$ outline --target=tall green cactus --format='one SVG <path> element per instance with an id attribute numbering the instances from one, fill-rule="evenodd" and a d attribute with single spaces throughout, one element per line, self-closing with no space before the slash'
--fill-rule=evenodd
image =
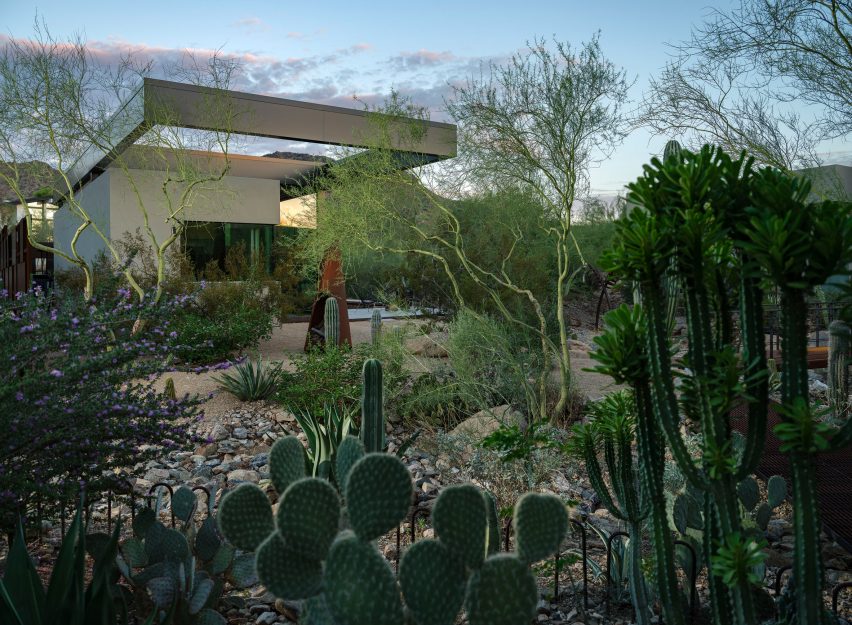
<path id="1" fill-rule="evenodd" d="M 615 246 L 608 256 L 609 269 L 638 284 L 647 318 L 646 349 L 649 367 L 651 394 L 658 424 L 682 473 L 693 487 L 705 491 L 714 522 L 708 536 L 707 564 L 710 575 L 711 603 L 720 623 L 749 624 L 755 620 L 751 589 L 746 585 L 728 585 L 722 565 L 713 566 L 715 552 L 726 547 L 726 537 L 742 535 L 736 491 L 738 481 L 753 471 L 760 454 L 765 425 L 766 386 L 755 382 L 760 377 L 754 369 L 764 359 L 762 337 L 759 347 L 751 335 L 762 312 L 756 282 L 741 290 L 741 315 L 747 388 L 750 392 L 749 433 L 744 456 L 738 464 L 734 458 L 729 413 L 744 390 L 739 381 L 741 371 L 732 344 L 732 312 L 729 297 L 729 263 L 733 260 L 748 276 L 751 268 L 746 255 L 733 253 L 731 235 L 734 220 L 729 213 L 743 213 L 750 202 L 748 192 L 751 169 L 744 157 L 734 161 L 721 152 L 707 148 L 696 154 L 682 151 L 678 158 L 653 159 L 642 177 L 630 186 L 630 200 L 639 206 L 619 224 Z M 679 398 L 675 388 L 667 323 L 668 311 L 662 278 L 673 268 L 685 296 L 688 337 L 687 373 L 682 376 Z M 701 425 L 703 456 L 698 466 L 690 456 L 680 431 L 682 415 Z"/>
<path id="2" fill-rule="evenodd" d="M 539 594 L 529 565 L 558 552 L 569 522 L 564 504 L 551 495 L 526 494 L 514 508 L 518 554 L 492 552 L 491 498 L 471 485 L 450 486 L 439 495 L 433 513 L 437 539 L 422 539 L 406 550 L 400 562 L 398 581 L 377 548 L 375 541 L 406 518 L 414 492 L 407 467 L 397 457 L 380 453 L 364 454 L 357 440 L 350 437 L 340 448 L 347 451 L 347 459 L 338 458 L 338 483 L 342 484 L 347 513 L 343 514 L 337 494 L 326 481 L 315 478 L 285 480 L 274 521 L 267 495 L 254 484 L 243 485 L 223 497 L 219 515 L 222 532 L 230 540 L 259 546 L 256 553 L 256 573 L 267 589 L 283 599 L 306 599 L 303 621 L 306 625 L 401 625 L 412 620 L 420 625 L 453 625 L 463 606 L 470 625 L 522 625 L 533 619 Z M 304 453 L 287 442 L 269 459 L 273 475 L 291 475 Z M 341 519 L 348 520 L 352 529 L 337 530 Z M 284 454 L 294 455 L 292 461 L 285 460 Z"/>
<path id="3" fill-rule="evenodd" d="M 774 170 L 753 171 L 751 159 L 731 157 L 706 145 L 699 153 L 681 152 L 679 159 L 652 160 L 642 177 L 630 186 L 630 200 L 638 207 L 619 224 L 615 246 L 606 259 L 607 268 L 638 284 L 647 318 L 647 346 L 652 398 L 657 420 L 678 466 L 692 488 L 705 493 L 705 559 L 708 569 L 712 612 L 716 623 L 748 624 L 756 621 L 750 576 L 745 573 L 761 559 L 759 545 L 747 539 L 740 521 L 737 485 L 754 470 L 762 454 L 768 399 L 768 380 L 764 342 L 761 282 L 777 285 L 782 297 L 783 359 L 781 424 L 776 431 L 791 459 L 796 532 L 794 566 L 797 589 L 797 617 L 802 625 L 817 625 L 821 617 L 821 567 L 819 549 L 819 521 L 813 471 L 813 456 L 818 450 L 852 443 L 852 421 L 830 436 L 826 426 L 815 422 L 807 401 L 806 294 L 852 261 L 852 217 L 848 204 L 828 202 L 807 205 L 808 184 Z M 679 389 L 675 389 L 666 320 L 666 301 L 661 278 L 672 263 L 684 291 L 689 345 Z M 729 416 L 732 408 L 743 400 L 748 406 L 748 432 L 743 453 L 736 455 Z M 679 431 L 683 417 L 700 425 L 702 458 L 693 460 Z M 732 293 L 739 296 L 740 354 L 735 350 Z"/>
<path id="4" fill-rule="evenodd" d="M 340 343 L 340 328 L 339 305 L 336 298 L 330 294 L 325 301 L 324 314 L 324 322 L 325 346 L 338 346 Z"/>
<path id="5" fill-rule="evenodd" d="M 837 433 L 816 419 L 809 402 L 807 347 L 807 295 L 835 274 L 843 271 L 852 260 L 852 204 L 837 202 L 807 202 L 811 184 L 805 179 L 789 176 L 777 170 L 765 169 L 760 172 L 752 193 L 751 218 L 743 229 L 749 240 L 744 245 L 781 293 L 783 370 L 781 378 L 782 422 L 775 431 L 782 443 L 781 450 L 789 455 L 791 469 L 794 515 L 794 574 L 797 591 L 796 616 L 800 625 L 816 625 L 822 621 L 824 610 L 822 603 L 823 570 L 820 543 L 820 517 L 816 494 L 815 457 L 819 451 L 848 444 L 852 435 L 852 421 L 847 421 Z"/>
<path id="6" fill-rule="evenodd" d="M 667 622 L 677 625 L 684 623 L 674 559 L 674 547 L 668 520 L 663 483 L 665 443 L 654 413 L 648 358 L 646 353 L 647 335 L 647 321 L 641 306 L 630 307 L 623 305 L 605 315 L 605 332 L 594 340 L 595 348 L 591 355 L 598 363 L 594 370 L 612 376 L 616 382 L 632 385 L 633 393 L 639 474 L 642 496 L 649 507 L 651 538 L 655 553 L 654 564 L 657 587 Z"/>
<path id="7" fill-rule="evenodd" d="M 635 409 L 631 392 L 621 391 L 607 396 L 593 405 L 590 410 L 591 418 L 588 423 L 575 425 L 569 445 L 577 456 L 585 461 L 585 467 L 591 483 L 602 503 L 613 516 L 625 522 L 628 526 L 631 570 L 629 581 L 631 597 L 638 625 L 648 625 L 651 621 L 651 613 L 645 581 L 641 566 L 642 525 L 649 514 L 653 503 L 651 499 L 645 496 L 644 488 L 637 479 L 632 452 L 636 424 L 634 416 Z M 611 484 L 606 482 L 598 456 L 603 456 Z M 664 510 L 665 498 L 655 503 Z"/>
<path id="8" fill-rule="evenodd" d="M 682 151 L 682 148 L 680 144 L 677 140 L 669 140 L 665 145 L 663 153 L 663 161 L 667 161 L 672 158 L 677 159 L 680 155 Z"/>
<path id="9" fill-rule="evenodd" d="M 363 364 L 362 375 L 362 417 L 360 435 L 365 447 L 368 452 L 377 452 L 385 449 L 385 426 L 383 408 L 383 378 L 381 362 L 375 359 L 369 359 Z"/>
<path id="10" fill-rule="evenodd" d="M 850 367 L 852 360 L 852 330 L 847 324 L 840 320 L 835 320 L 829 326 L 829 349 L 828 372 L 829 402 L 836 421 L 849 415 Z"/>
<path id="11" fill-rule="evenodd" d="M 378 346 L 380 341 L 382 329 L 382 321 L 381 310 L 378 308 L 373 308 L 371 315 L 371 322 L 370 326 L 371 330 L 371 342 L 374 348 Z"/>

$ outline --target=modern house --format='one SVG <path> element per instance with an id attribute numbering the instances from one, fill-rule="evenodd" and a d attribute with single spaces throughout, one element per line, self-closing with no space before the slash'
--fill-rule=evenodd
<path id="1" fill-rule="evenodd" d="M 223 131 L 219 117 L 209 114 L 211 97 L 226 102 L 231 113 L 227 119 L 228 133 L 327 145 L 365 147 L 364 135 L 371 130 L 366 111 L 232 91 L 215 90 L 189 84 L 147 79 L 119 110 L 110 127 L 111 151 L 92 146 L 73 166 L 69 175 L 75 187 L 76 200 L 102 232 L 114 241 L 145 226 L 146 213 L 150 227 L 160 242 L 172 234 L 174 222 L 168 219 L 184 186 L 173 184 L 167 196 L 163 191 L 163 182 L 188 164 L 195 171 L 224 172 L 222 179 L 214 184 L 200 184 L 179 217 L 186 224 L 181 243 L 199 268 L 211 260 L 221 260 L 229 247 L 241 241 L 252 251 L 269 250 L 281 228 L 306 226 L 305 213 L 313 198 L 290 198 L 283 189 L 315 177 L 328 163 L 300 155 L 247 156 L 229 153 L 226 160 L 222 153 L 165 151 L 137 144 L 156 123 L 207 132 Z M 457 131 L 454 125 L 429 121 L 419 146 L 399 146 L 405 157 L 400 159 L 400 168 L 429 163 L 455 156 Z M 81 220 L 61 205 L 55 216 L 55 246 L 67 251 Z M 105 247 L 102 239 L 89 227 L 80 236 L 76 247 L 82 256 L 91 260 Z M 67 265 L 63 259 L 56 257 L 57 269 Z"/>

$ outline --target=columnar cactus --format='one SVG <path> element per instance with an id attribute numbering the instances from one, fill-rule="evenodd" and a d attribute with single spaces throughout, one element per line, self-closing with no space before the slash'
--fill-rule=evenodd
<path id="1" fill-rule="evenodd" d="M 638 284 L 647 319 L 646 350 L 655 418 L 689 487 L 704 493 L 706 527 L 704 553 L 708 569 L 712 611 L 716 618 L 741 625 L 756 621 L 750 579 L 742 573 L 760 561 L 759 543 L 745 541 L 736 486 L 754 470 L 762 454 L 768 398 L 761 283 L 774 284 L 782 295 L 782 424 L 775 430 L 791 460 L 795 522 L 794 576 L 797 589 L 797 621 L 802 625 L 820 623 L 822 570 L 819 551 L 819 517 L 815 494 L 813 455 L 820 449 L 839 447 L 852 441 L 852 421 L 831 436 L 824 425 L 815 423 L 808 404 L 806 294 L 852 261 L 852 218 L 848 204 L 829 202 L 806 204 L 810 184 L 772 169 L 753 171 L 751 159 L 731 157 L 706 145 L 699 153 L 681 152 L 679 158 L 653 159 L 642 177 L 630 186 L 629 200 L 638 207 L 619 224 L 614 249 L 608 254 L 607 268 Z M 673 264 L 684 293 L 689 344 L 679 390 L 675 388 L 662 278 Z M 737 401 L 748 403 L 748 432 L 743 453 L 736 455 L 729 415 Z M 702 454 L 696 463 L 690 454 L 679 430 L 684 416 L 700 426 Z M 735 343 L 731 293 L 739 294 L 740 352 Z"/>
<path id="2" fill-rule="evenodd" d="M 849 409 L 850 375 L 849 371 L 852 360 L 852 330 L 844 321 L 836 320 L 829 325 L 829 351 L 828 374 L 829 397 L 830 403 L 835 419 L 839 420 L 848 415 Z"/>
<path id="3" fill-rule="evenodd" d="M 665 145 L 663 153 L 663 161 L 667 161 L 672 158 L 677 159 L 680 155 L 682 150 L 681 146 L 679 142 L 675 140 L 669 140 Z"/>
<path id="4" fill-rule="evenodd" d="M 381 338 L 382 326 L 382 321 L 381 310 L 378 308 L 373 308 L 371 315 L 371 341 L 373 346 L 377 347 Z"/>
<path id="5" fill-rule="evenodd" d="M 338 346 L 340 342 L 340 329 L 339 306 L 336 298 L 331 294 L 325 301 L 324 314 L 324 322 L 325 346 Z"/>
<path id="6" fill-rule="evenodd" d="M 643 503 L 649 507 L 651 538 L 655 551 L 655 579 L 667 622 L 678 625 L 684 622 L 674 562 L 674 548 L 669 525 L 663 481 L 665 443 L 654 413 L 648 360 L 645 350 L 647 340 L 646 321 L 641 306 L 630 307 L 624 305 L 604 316 L 606 331 L 595 339 L 596 348 L 591 355 L 598 362 L 597 371 L 613 377 L 616 382 L 632 385 L 638 455 L 639 478 Z M 603 493 L 602 500 L 614 503 L 600 474 L 596 451 L 597 442 L 581 436 L 576 442 L 583 454 L 590 457 L 591 463 L 587 461 L 587 470 L 596 477 L 593 485 Z M 622 486 L 615 493 L 624 492 L 624 484 L 629 485 L 619 471 L 610 471 L 610 475 Z M 614 396 L 612 408 L 618 409 L 618 396 Z M 631 501 L 626 496 L 622 508 Z M 628 510 L 618 510 L 623 518 Z M 637 606 L 637 615 L 640 619 L 642 610 Z M 626 458 L 626 450 L 622 450 L 622 457 Z"/>
<path id="7" fill-rule="evenodd" d="M 586 470 L 592 485 L 604 505 L 614 516 L 628 524 L 631 569 L 629 582 L 632 602 L 634 606 L 637 625 L 646 625 L 650 623 L 651 614 L 645 581 L 641 566 L 642 525 L 649 514 L 654 503 L 665 513 L 665 497 L 656 502 L 645 496 L 644 481 L 637 480 L 632 451 L 635 430 L 634 403 L 631 394 L 626 390 L 606 396 L 591 408 L 592 418 L 589 423 L 576 425 L 570 442 L 576 455 L 585 461 Z M 600 453 L 604 456 L 612 488 L 605 481 L 598 457 Z M 652 458 L 643 458 L 643 462 L 652 463 Z M 675 614 L 675 623 L 679 617 Z"/>
<path id="8" fill-rule="evenodd" d="M 822 621 L 824 609 L 821 599 L 823 580 L 820 541 L 820 518 L 816 493 L 815 456 L 818 451 L 848 445 L 852 436 L 852 421 L 847 421 L 837 433 L 816 420 L 809 403 L 807 348 L 807 295 L 852 263 L 852 211 L 849 203 L 827 201 L 808 203 L 810 184 L 807 180 L 789 176 L 776 170 L 766 169 L 760 172 L 752 194 L 752 216 L 744 230 L 748 238 L 746 248 L 781 293 L 782 341 L 783 367 L 781 376 L 782 422 L 775 431 L 782 443 L 781 449 L 790 456 L 794 515 L 794 574 L 797 591 L 796 616 L 800 625 L 816 625 Z"/>
<path id="9" fill-rule="evenodd" d="M 715 614 L 731 614 L 735 623 L 743 625 L 756 621 L 751 590 L 747 585 L 727 585 L 722 566 L 712 567 L 714 552 L 724 548 L 728 538 L 742 535 L 735 485 L 753 471 L 761 453 L 764 436 L 767 396 L 763 335 L 755 332 L 760 325 L 762 299 L 757 280 L 753 280 L 753 263 L 741 245 L 743 237 L 734 232 L 740 223 L 748 221 L 744 214 L 750 203 L 751 164 L 744 157 L 736 160 L 708 147 L 696 155 L 683 150 L 678 158 L 654 159 L 641 178 L 630 186 L 630 200 L 639 207 L 620 223 L 615 245 L 608 256 L 609 269 L 638 284 L 647 320 L 645 341 L 652 403 L 658 424 L 682 473 L 692 487 L 706 492 L 714 522 L 708 536 L 707 560 L 712 603 Z M 688 371 L 682 378 L 680 399 L 675 389 L 663 277 L 673 268 L 685 296 L 688 337 Z M 743 393 L 749 397 L 749 431 L 745 452 L 739 463 L 733 455 L 733 443 L 728 414 Z M 744 371 L 740 370 L 732 339 L 732 306 L 728 295 L 731 260 L 741 270 L 740 307 Z M 692 459 L 680 432 L 681 407 L 688 418 L 701 425 L 703 455 L 699 466 Z M 740 374 L 745 372 L 746 388 L 740 387 Z"/>
<path id="10" fill-rule="evenodd" d="M 362 375 L 362 417 L 360 435 L 365 447 L 368 452 L 377 452 L 385 449 L 385 426 L 383 408 L 383 379 L 381 362 L 375 359 L 369 359 L 363 364 Z"/>
<path id="11" fill-rule="evenodd" d="M 529 564 L 558 552 L 569 523 L 564 505 L 552 495 L 526 494 L 516 505 L 515 522 L 519 554 L 492 553 L 492 498 L 470 484 L 446 488 L 438 498 L 433 512 L 437 539 L 422 539 L 408 549 L 400 560 L 399 580 L 376 547 L 376 540 L 406 519 L 413 494 L 410 473 L 397 457 L 380 453 L 365 454 L 359 441 L 351 437 L 342 444 L 336 470 L 346 508 L 344 513 L 336 491 L 323 479 L 305 477 L 291 481 L 281 496 L 274 519 L 266 494 L 256 485 L 246 483 L 223 497 L 219 515 L 222 531 L 229 540 L 257 546 L 256 571 L 266 588 L 282 599 L 306 599 L 301 622 L 307 625 L 404 625 L 408 613 L 418 625 L 452 625 L 464 605 L 470 625 L 526 625 L 534 616 L 539 594 Z M 304 455 L 289 443 L 278 442 L 279 453 L 270 454 L 270 472 L 278 474 L 284 454 Z M 290 473 L 299 463 L 289 462 L 285 473 Z M 351 528 L 337 530 L 348 523 Z"/>

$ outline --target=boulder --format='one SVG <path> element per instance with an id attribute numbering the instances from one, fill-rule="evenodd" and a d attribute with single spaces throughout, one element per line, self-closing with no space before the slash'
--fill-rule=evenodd
<path id="1" fill-rule="evenodd" d="M 406 349 L 413 355 L 435 358 L 448 358 L 448 352 L 443 343 L 444 337 L 441 335 L 421 335 L 407 340 L 405 344 Z"/>
<path id="2" fill-rule="evenodd" d="M 519 423 L 524 417 L 508 405 L 500 406 L 480 411 L 457 425 L 450 433 L 454 436 L 465 437 L 478 441 L 497 430 L 504 423 L 508 424 Z"/>

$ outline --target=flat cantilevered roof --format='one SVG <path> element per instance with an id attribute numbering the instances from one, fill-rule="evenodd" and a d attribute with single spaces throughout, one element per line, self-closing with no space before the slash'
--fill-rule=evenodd
<path id="1" fill-rule="evenodd" d="M 124 102 L 103 131 L 103 143 L 112 149 L 107 149 L 94 145 L 90 146 L 71 168 L 70 179 L 76 187 L 105 169 L 111 162 L 153 126 L 159 124 L 200 130 L 223 131 L 238 134 L 313 143 L 358 147 L 365 147 L 363 137 L 370 130 L 367 111 L 234 91 L 229 91 L 176 82 L 145 78 L 139 88 Z M 456 127 L 451 124 L 428 121 L 421 141 L 415 146 L 399 146 L 400 152 L 406 155 L 400 159 L 400 167 L 408 167 L 454 157 L 456 150 Z M 221 128 L 222 113 L 210 108 L 221 107 L 225 102 L 227 107 L 227 128 Z"/>

